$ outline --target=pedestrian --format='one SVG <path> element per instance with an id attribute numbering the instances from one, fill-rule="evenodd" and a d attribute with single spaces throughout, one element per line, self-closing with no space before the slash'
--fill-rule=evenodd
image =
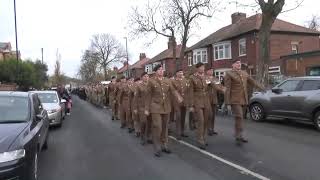
<path id="1" fill-rule="evenodd" d="M 110 119 L 115 120 L 117 116 L 116 114 L 117 110 L 116 97 L 116 78 L 117 77 L 113 76 L 109 85 L 108 86 L 108 93 L 107 93 L 109 97 L 108 96 L 109 100 L 109 104 L 111 108 L 112 112 L 112 118 Z"/>
<path id="2" fill-rule="evenodd" d="M 129 125 L 126 123 L 129 121 L 130 115 L 130 98 L 129 100 L 130 95 L 130 91 L 126 82 L 126 78 L 124 76 L 122 77 L 121 78 L 121 83 L 119 87 L 119 96 L 118 94 L 119 102 L 120 112 L 121 128 L 124 128 Z"/>
<path id="3" fill-rule="evenodd" d="M 258 83 L 252 78 L 244 71 L 241 70 L 241 61 L 239 60 L 234 60 L 232 64 L 232 70 L 227 72 L 224 78 L 224 83 L 226 88 L 225 99 L 225 104 L 231 106 L 232 113 L 235 119 L 235 137 L 237 144 L 247 143 L 248 141 L 247 139 L 243 137 L 243 115 L 244 111 L 248 104 L 248 84 L 253 86 L 263 91 L 264 91 L 264 87 Z"/>
<path id="4" fill-rule="evenodd" d="M 140 128 L 140 132 L 141 142 L 142 145 L 145 145 L 146 141 L 150 138 L 150 122 L 148 122 L 148 118 L 147 117 L 144 113 L 146 109 L 145 106 L 145 95 L 147 92 L 147 86 L 149 78 L 149 76 L 146 72 L 142 74 L 141 78 L 137 83 L 134 94 L 133 104 L 133 111 L 136 116 L 137 123 L 138 123 L 135 128 Z"/>
<path id="5" fill-rule="evenodd" d="M 150 114 L 152 119 L 152 134 L 155 152 L 154 154 L 157 158 L 161 156 L 161 151 L 167 153 L 172 153 L 168 147 L 168 125 L 169 117 L 171 110 L 171 105 L 170 94 L 173 94 L 177 99 L 180 104 L 184 100 L 173 87 L 170 80 L 164 77 L 164 71 L 162 65 L 158 65 L 154 67 L 155 77 L 149 80 L 147 87 L 147 92 L 145 96 L 146 101 L 145 108 L 146 108 L 145 113 L 147 116 Z"/>
<path id="6" fill-rule="evenodd" d="M 206 149 L 207 141 L 207 129 L 208 119 L 210 108 L 210 102 L 208 96 L 208 84 L 206 80 L 205 72 L 205 68 L 204 64 L 200 62 L 200 63 L 196 64 L 196 73 L 190 77 L 190 99 L 189 103 L 190 111 L 195 113 L 196 126 L 197 132 L 197 137 L 198 147 L 202 149 Z"/>
<path id="7" fill-rule="evenodd" d="M 208 85 L 208 96 L 210 101 L 210 105 L 211 109 L 209 110 L 208 129 L 208 135 L 211 136 L 219 134 L 215 131 L 215 118 L 217 109 L 218 99 L 218 92 L 224 94 L 225 90 L 225 88 L 221 85 L 219 80 L 218 79 L 214 77 L 213 72 L 214 72 L 212 68 L 211 68 L 207 70 L 206 77 L 206 81 Z"/>
<path id="8" fill-rule="evenodd" d="M 183 98 L 183 102 L 182 103 L 178 103 L 175 99 L 173 102 L 174 106 L 173 107 L 176 119 L 176 127 L 177 139 L 180 140 L 181 140 L 182 137 L 188 137 L 185 133 L 185 123 L 187 102 L 186 100 L 188 99 L 187 94 L 189 86 L 189 82 L 188 81 L 184 76 L 182 69 L 178 69 L 176 72 L 176 76 L 174 80 L 172 82 L 173 86 Z"/>

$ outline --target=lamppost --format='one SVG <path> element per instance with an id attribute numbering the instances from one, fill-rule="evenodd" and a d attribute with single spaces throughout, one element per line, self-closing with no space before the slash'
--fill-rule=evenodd
<path id="1" fill-rule="evenodd" d="M 15 33 L 16 47 L 16 56 L 18 62 L 19 60 L 19 56 L 18 41 L 17 30 L 17 26 L 16 11 L 16 0 L 14 0 L 14 13 L 15 27 Z"/>
<path id="2" fill-rule="evenodd" d="M 126 41 L 126 52 L 127 66 L 127 77 L 129 77 L 129 63 L 128 52 L 127 41 L 127 37 L 124 37 L 124 38 Z"/>

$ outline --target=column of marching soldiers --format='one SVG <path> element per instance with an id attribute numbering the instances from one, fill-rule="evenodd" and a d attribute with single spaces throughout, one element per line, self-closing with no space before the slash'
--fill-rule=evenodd
<path id="1" fill-rule="evenodd" d="M 218 93 L 224 94 L 224 103 L 230 107 L 235 120 L 235 140 L 238 145 L 249 142 L 243 135 L 243 129 L 244 113 L 248 104 L 248 87 L 251 86 L 265 92 L 265 88 L 259 84 L 244 71 L 241 70 L 241 61 L 235 60 L 232 65 L 232 69 L 224 75 L 224 85 L 221 84 L 219 80 L 214 77 L 212 68 L 205 70 L 204 64 L 200 63 L 196 64 L 196 71 L 187 78 L 182 70 L 177 70 L 175 76 L 170 78 L 164 77 L 164 71 L 162 66 L 158 65 L 153 69 L 154 73 L 150 75 L 144 72 L 140 78 L 131 78 L 127 79 L 123 76 L 117 79 L 113 76 L 108 88 L 109 104 L 112 110 L 112 120 L 120 120 L 121 124 L 121 130 L 127 128 L 129 133 L 134 133 L 140 140 L 142 145 L 149 144 L 153 144 L 154 148 L 154 156 L 159 157 L 164 153 L 170 154 L 171 152 L 168 146 L 168 127 L 170 122 L 175 122 L 176 130 L 176 139 L 180 140 L 189 136 L 185 133 L 185 119 L 189 119 L 189 128 L 196 131 L 197 146 L 201 149 L 205 150 L 208 145 L 208 136 L 218 135 L 215 129 L 215 119 Z M 92 96 L 92 88 L 84 87 L 89 101 L 97 105 L 101 105 L 104 100 L 103 95 Z M 98 86 L 95 90 L 96 95 L 103 91 L 103 86 Z"/>

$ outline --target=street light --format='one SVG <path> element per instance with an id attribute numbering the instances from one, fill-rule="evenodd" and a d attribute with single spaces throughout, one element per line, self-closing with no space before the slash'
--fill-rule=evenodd
<path id="1" fill-rule="evenodd" d="M 17 26 L 16 11 L 16 0 L 14 0 L 14 13 L 15 27 L 15 33 L 16 47 L 16 56 L 18 62 L 19 60 L 19 56 L 18 41 L 17 30 Z"/>
<path id="2" fill-rule="evenodd" d="M 129 77 L 129 63 L 128 54 L 127 41 L 127 37 L 124 37 L 124 38 L 126 41 L 126 51 L 127 65 L 127 77 Z"/>

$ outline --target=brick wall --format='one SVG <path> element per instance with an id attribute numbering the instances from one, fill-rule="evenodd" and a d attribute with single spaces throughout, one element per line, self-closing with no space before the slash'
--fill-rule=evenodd
<path id="1" fill-rule="evenodd" d="M 307 70 L 312 67 L 316 67 L 320 66 L 320 56 L 313 56 L 311 57 L 306 57 L 287 59 L 285 62 L 285 75 L 290 76 L 306 76 L 307 74 Z"/>
<path id="2" fill-rule="evenodd" d="M 273 34 L 271 35 L 270 46 L 270 55 L 272 60 L 277 59 L 279 59 L 281 55 L 282 56 L 292 54 L 292 49 L 291 42 L 298 42 L 298 51 L 299 53 L 304 52 L 318 50 L 320 49 L 319 42 L 319 37 L 317 36 L 300 35 L 288 34 Z"/>

